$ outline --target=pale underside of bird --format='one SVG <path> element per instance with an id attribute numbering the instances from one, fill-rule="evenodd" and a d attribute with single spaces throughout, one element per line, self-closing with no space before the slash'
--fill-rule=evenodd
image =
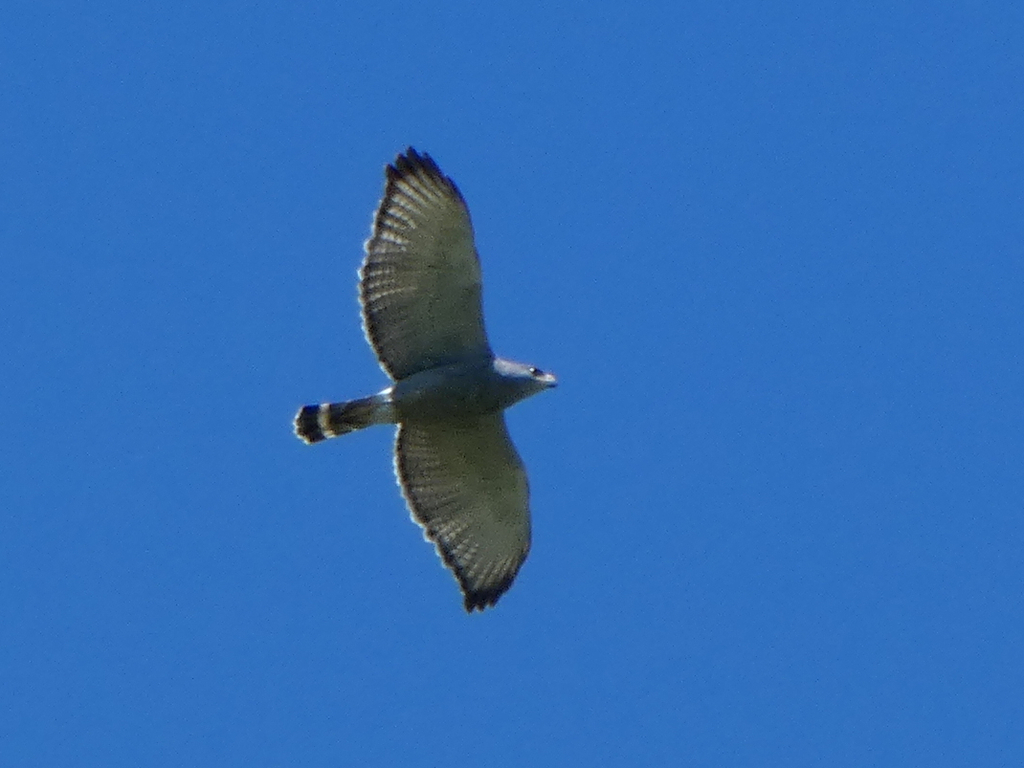
<path id="1" fill-rule="evenodd" d="M 359 276 L 359 294 L 366 337 L 393 384 L 376 395 L 346 402 L 304 406 L 294 420 L 296 434 L 309 444 L 377 424 L 397 424 L 393 466 L 412 516 L 458 580 L 467 612 L 492 606 L 511 585 L 528 554 L 531 540 L 528 484 L 525 469 L 507 431 L 502 411 L 522 399 L 556 385 L 555 377 L 536 368 L 494 356 L 487 338 L 482 315 L 480 267 L 468 208 L 458 189 L 429 156 L 410 148 L 386 168 L 385 193 L 376 211 Z"/>

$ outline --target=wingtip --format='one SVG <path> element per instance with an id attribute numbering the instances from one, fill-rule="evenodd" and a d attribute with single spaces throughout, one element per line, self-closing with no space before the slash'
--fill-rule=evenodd
<path id="1" fill-rule="evenodd" d="M 445 176 L 431 156 L 427 152 L 420 153 L 414 147 L 408 146 L 405 151 L 398 154 L 393 162 L 388 165 L 386 170 L 388 179 L 396 179 L 415 174 L 421 170 L 429 176 L 434 176 L 449 184 L 453 184 L 449 178 Z"/>
<path id="2" fill-rule="evenodd" d="M 503 578 L 490 584 L 484 588 L 472 588 L 468 577 L 453 559 L 442 553 L 442 558 L 447 566 L 456 577 L 463 595 L 463 606 L 467 613 L 478 611 L 482 612 L 486 609 L 495 606 L 500 598 L 510 589 L 522 564 L 522 560 L 510 573 L 506 573 Z"/>
<path id="3" fill-rule="evenodd" d="M 463 607 L 467 614 L 471 614 L 477 611 L 482 612 L 486 609 L 495 605 L 500 595 L 489 595 L 485 596 L 478 593 L 463 593 Z"/>

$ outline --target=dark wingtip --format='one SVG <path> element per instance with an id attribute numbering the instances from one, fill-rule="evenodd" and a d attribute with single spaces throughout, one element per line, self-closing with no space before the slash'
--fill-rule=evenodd
<path id="1" fill-rule="evenodd" d="M 471 614 L 475 611 L 483 612 L 487 608 L 495 606 L 500 597 L 509 589 L 514 578 L 513 576 L 492 589 L 463 593 L 463 606 L 466 612 Z"/>
<path id="2" fill-rule="evenodd" d="M 442 553 L 442 559 L 456 577 L 463 594 L 463 606 L 467 613 L 471 613 L 475 611 L 483 611 L 487 608 L 495 606 L 498 601 L 511 587 L 525 558 L 510 572 L 505 574 L 501 580 L 482 589 L 473 589 L 470 585 L 470 581 L 455 559 L 439 548 Z"/>
<path id="3" fill-rule="evenodd" d="M 441 175 L 440 171 L 436 163 L 428 153 L 420 153 L 410 145 L 404 152 L 397 155 L 395 162 L 395 166 L 400 170 L 403 165 L 411 168 L 422 167 Z"/>
<path id="4" fill-rule="evenodd" d="M 432 181 L 449 189 L 458 199 L 463 200 L 462 194 L 452 179 L 444 174 L 431 156 L 425 152 L 421 153 L 410 146 L 402 153 L 398 154 L 393 162 L 386 167 L 386 178 L 385 201 L 391 195 L 391 184 L 409 176 L 419 176 L 424 179 Z"/>
<path id="5" fill-rule="evenodd" d="M 323 440 L 327 437 L 323 432 L 320 425 L 318 416 L 320 409 L 320 405 L 308 405 L 301 408 L 294 419 L 294 430 L 296 435 L 309 445 Z"/>

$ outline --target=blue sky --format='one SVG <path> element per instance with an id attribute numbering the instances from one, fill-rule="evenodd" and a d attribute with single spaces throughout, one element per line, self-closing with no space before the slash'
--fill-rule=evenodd
<path id="1" fill-rule="evenodd" d="M 8 766 L 348 765 L 999 766 L 1024 762 L 1023 370 L 1024 13 L 1018 3 L 668 3 L 222 4 L 10 3 L 0 15 L 0 320 L 0 425 L 0 749 Z M 391 474 L 391 430 L 378 429 L 308 448 L 290 433 L 298 405 L 367 394 L 386 384 L 359 330 L 354 278 L 388 161 L 409 144 L 432 154 L 468 197 L 482 257 L 489 334 L 499 353 L 557 372 L 562 386 L 510 411 L 510 429 L 531 474 L 535 545 L 515 585 L 494 610 L 467 617 L 454 582 L 409 519 Z"/>

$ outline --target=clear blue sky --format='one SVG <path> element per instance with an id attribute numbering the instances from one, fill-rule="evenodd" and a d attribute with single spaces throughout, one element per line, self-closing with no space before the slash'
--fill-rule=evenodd
<path id="1" fill-rule="evenodd" d="M 1024 206 L 1024 11 L 1019 3 L 815 2 L 469 4 L 10 2 L 0 14 L 0 426 L 0 763 L 6 766 L 929 766 L 1024 765 Z M 432 154 L 469 199 L 483 262 L 489 333 L 498 352 L 557 372 L 562 386 L 510 411 L 510 428 L 531 474 L 535 546 L 515 585 L 494 610 L 467 617 L 454 582 L 409 519 L 392 477 L 388 428 L 308 448 L 292 436 L 291 418 L 300 404 L 363 395 L 386 385 L 359 329 L 354 278 L 388 161 L 409 144 Z"/>

